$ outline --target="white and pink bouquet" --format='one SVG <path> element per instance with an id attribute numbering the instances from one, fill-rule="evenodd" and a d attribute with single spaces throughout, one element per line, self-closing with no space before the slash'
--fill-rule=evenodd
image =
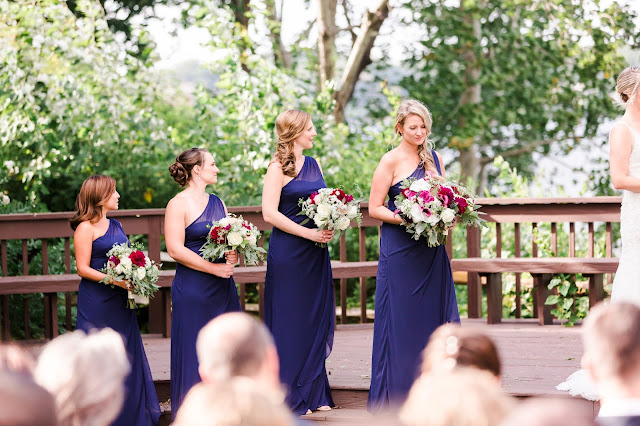
<path id="1" fill-rule="evenodd" d="M 325 228 L 336 231 L 338 236 L 350 226 L 352 220 L 360 224 L 362 217 L 359 205 L 359 200 L 354 199 L 353 195 L 347 194 L 341 189 L 331 188 L 321 188 L 316 192 L 312 193 L 308 199 L 300 199 L 298 203 L 302 210 L 298 215 L 305 215 L 309 218 L 301 223 L 303 224 L 312 219 L 316 225 L 320 230 Z M 327 244 L 315 243 L 323 248 Z"/>
<path id="2" fill-rule="evenodd" d="M 403 181 L 401 185 L 401 193 L 395 197 L 396 213 L 401 217 L 408 233 L 412 234 L 415 240 L 426 237 L 428 246 L 434 247 L 445 243 L 448 230 L 456 223 L 464 227 L 473 226 L 485 226 L 485 220 L 480 218 L 477 210 L 480 206 L 475 204 L 473 193 L 458 183 L 446 181 L 432 172 L 427 171 L 425 177 L 420 179 L 410 178 Z"/>
<path id="3" fill-rule="evenodd" d="M 108 275 L 101 282 L 107 284 L 111 284 L 111 280 L 127 280 L 130 284 L 128 302 L 128 307 L 134 310 L 137 306 L 134 297 L 148 298 L 153 297 L 154 294 L 160 287 L 155 284 L 158 280 L 160 272 L 158 266 L 141 250 L 141 246 L 134 243 L 130 247 L 128 243 L 121 243 L 113 246 L 107 254 L 108 260 L 105 267 L 100 271 Z"/>
<path id="4" fill-rule="evenodd" d="M 260 238 L 260 232 L 256 226 L 241 217 L 230 214 L 227 216 L 217 221 L 213 221 L 209 227 L 209 232 L 205 243 L 200 249 L 203 258 L 214 261 L 224 256 L 225 252 L 236 250 L 245 257 L 245 264 L 250 265 L 255 265 L 264 260 L 265 248 L 257 246 Z"/>

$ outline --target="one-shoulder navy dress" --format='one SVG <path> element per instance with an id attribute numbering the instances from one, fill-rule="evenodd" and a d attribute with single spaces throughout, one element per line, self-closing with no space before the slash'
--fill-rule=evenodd
<path id="1" fill-rule="evenodd" d="M 380 253 L 376 283 L 375 313 L 371 383 L 368 399 L 368 410 L 374 412 L 384 409 L 390 405 L 396 406 L 404 401 L 413 382 L 419 372 L 420 356 L 432 332 L 443 323 L 460 322 L 450 262 L 444 246 L 429 247 L 423 237 L 416 242 L 402 225 L 383 223 L 381 228 Z M 400 192 L 400 181 L 389 189 L 388 209 L 395 211 L 394 199 Z M 422 178 L 425 174 L 425 168 L 421 165 L 408 177 Z M 434 150 L 433 156 L 438 173 L 442 174 L 437 156 Z"/>
<path id="2" fill-rule="evenodd" d="M 226 312 L 240 311 L 240 303 L 233 278 L 226 279 L 192 269 L 178 263 L 172 287 L 171 364 L 171 401 L 172 415 L 174 419 L 184 398 L 193 385 L 201 381 L 198 369 L 198 362 L 196 350 L 196 342 L 199 331 L 212 319 Z M 199 250 L 206 241 L 208 230 L 207 226 L 214 220 L 219 220 L 225 217 L 224 205 L 217 196 L 210 194 L 208 203 L 203 213 L 185 229 L 185 247 L 199 255 Z M 221 258 L 214 263 L 224 263 L 225 259 Z"/>
<path id="3" fill-rule="evenodd" d="M 93 329 L 111 328 L 122 335 L 131 366 L 131 371 L 125 381 L 125 396 L 122 411 L 113 425 L 156 425 L 161 413 L 158 399 L 140 333 L 135 311 L 127 307 L 128 292 L 120 287 L 110 286 L 83 278 L 79 286 L 77 306 L 77 329 L 87 332 Z M 120 223 L 114 219 L 110 219 L 107 233 L 93 241 L 90 265 L 92 269 L 101 270 L 107 263 L 107 252 L 115 245 L 129 241 Z"/>
<path id="4" fill-rule="evenodd" d="M 265 288 L 265 323 L 273 334 L 280 360 L 280 379 L 288 389 L 287 403 L 295 414 L 304 414 L 309 409 L 314 410 L 321 406 L 334 406 L 325 367 L 325 360 L 330 354 L 333 343 L 335 312 L 333 279 L 328 248 L 320 248 L 312 241 L 288 233 L 274 227 L 269 242 Z M 314 192 L 326 186 L 319 167 L 313 158 L 307 156 L 298 175 L 282 188 L 278 210 L 296 223 L 301 223 L 307 216 L 298 215 L 301 210 L 297 203 L 300 198 L 306 199 Z M 314 228 L 313 220 L 303 226 Z"/>

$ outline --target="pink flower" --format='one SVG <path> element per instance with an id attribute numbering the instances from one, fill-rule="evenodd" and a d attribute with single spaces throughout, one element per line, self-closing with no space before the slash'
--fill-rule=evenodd
<path id="1" fill-rule="evenodd" d="M 353 195 L 347 194 L 345 195 L 346 201 L 346 202 L 350 202 L 353 201 L 354 198 Z"/>
<path id="2" fill-rule="evenodd" d="M 433 201 L 434 199 L 433 195 L 428 191 L 421 191 L 419 195 L 425 204 Z"/>
<path id="3" fill-rule="evenodd" d="M 438 195 L 441 200 L 445 206 L 450 207 L 454 200 L 454 196 L 453 192 L 450 188 L 445 186 L 441 186 L 438 192 Z"/>
<path id="4" fill-rule="evenodd" d="M 402 194 L 405 198 L 409 199 L 417 194 L 415 193 L 417 192 L 412 191 L 408 188 L 406 188 L 402 190 Z"/>

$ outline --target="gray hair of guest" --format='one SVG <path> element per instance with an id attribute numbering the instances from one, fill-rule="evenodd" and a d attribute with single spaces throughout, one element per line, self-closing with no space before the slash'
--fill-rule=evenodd
<path id="1" fill-rule="evenodd" d="M 238 376 L 253 377 L 260 372 L 267 352 L 269 348 L 275 347 L 273 339 L 266 327 L 256 319 L 247 314 L 237 312 L 224 314 L 212 320 L 199 332 L 196 346 L 200 370 L 205 372 L 210 379 L 217 381 L 222 381 Z"/>

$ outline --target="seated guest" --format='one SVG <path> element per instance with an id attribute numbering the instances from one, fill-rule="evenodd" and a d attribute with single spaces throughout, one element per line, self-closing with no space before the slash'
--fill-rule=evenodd
<path id="1" fill-rule="evenodd" d="M 57 425 L 56 416 L 56 409 L 54 399 L 50 393 L 34 382 L 30 375 L 15 371 L 8 370 L 0 367 L 0 425 L 23 426 L 53 426 Z"/>
<path id="2" fill-rule="evenodd" d="M 123 403 L 125 390 L 124 382 L 130 368 L 122 337 L 112 329 L 104 329 L 87 335 L 82 331 L 67 333 L 54 339 L 45 346 L 38 360 L 34 375 L 37 382 L 51 393 L 56 401 L 58 425 L 92 425 L 96 426 L 109 425 L 119 414 Z"/>
<path id="3" fill-rule="evenodd" d="M 587 370 L 595 383 L 601 398 L 601 406 L 597 421 L 600 425 L 640 425 L 640 306 L 627 302 L 617 302 L 613 303 L 601 303 L 591 309 L 583 325 L 584 354 L 582 360 L 582 368 Z"/>
<path id="4" fill-rule="evenodd" d="M 422 374 L 428 374 L 443 369 L 450 369 L 454 367 L 472 367 L 487 371 L 499 379 L 501 374 L 501 363 L 497 348 L 491 338 L 479 332 L 463 328 L 457 324 L 445 324 L 436 329 L 432 334 L 423 353 Z"/>
<path id="5" fill-rule="evenodd" d="M 513 407 L 512 399 L 501 390 L 492 374 L 475 368 L 462 367 L 449 370 L 439 370 L 422 376 L 415 381 L 399 414 L 400 421 L 405 425 L 418 426 L 485 426 L 498 425 Z"/>
<path id="6" fill-rule="evenodd" d="M 35 366 L 35 361 L 31 354 L 14 344 L 0 344 L 0 371 L 9 371 L 25 375 L 29 377 L 32 377 Z"/>
<path id="7" fill-rule="evenodd" d="M 207 383 L 214 383 L 228 380 L 233 377 L 241 376 L 250 378 L 259 383 L 271 392 L 282 393 L 282 387 L 279 380 L 279 364 L 277 352 L 274 342 L 267 328 L 259 321 L 247 314 L 237 312 L 223 314 L 210 321 L 199 333 L 196 346 L 199 365 L 199 370 L 202 380 Z"/>
<path id="8" fill-rule="evenodd" d="M 275 402 L 261 386 L 256 387 L 255 381 L 245 377 L 237 377 L 226 381 L 219 381 L 212 383 L 203 382 L 196 385 L 189 391 L 177 415 L 174 426 L 294 426 L 294 418 L 284 404 Z"/>

